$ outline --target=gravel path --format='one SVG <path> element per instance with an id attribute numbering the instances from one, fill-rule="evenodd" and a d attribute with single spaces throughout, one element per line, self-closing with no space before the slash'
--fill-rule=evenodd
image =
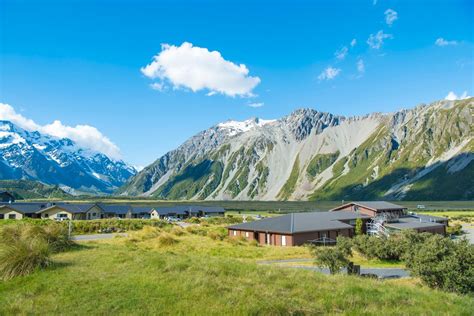
<path id="1" fill-rule="evenodd" d="M 88 241 L 99 240 L 115 238 L 117 236 L 122 236 L 124 237 L 129 236 L 125 233 L 107 233 L 105 234 L 98 234 L 84 235 L 80 235 L 72 236 L 71 239 L 75 241 Z"/>

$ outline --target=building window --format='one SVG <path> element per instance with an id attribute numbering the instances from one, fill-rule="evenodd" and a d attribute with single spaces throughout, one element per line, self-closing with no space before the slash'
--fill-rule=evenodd
<path id="1" fill-rule="evenodd" d="M 16 214 L 9 214 L 8 217 L 10 219 L 16 219 Z"/>
<path id="2" fill-rule="evenodd" d="M 282 246 L 286 246 L 287 245 L 286 236 L 282 236 L 281 238 L 281 242 Z"/>
<path id="3" fill-rule="evenodd" d="M 248 238 L 249 236 L 249 232 L 245 232 L 245 237 Z"/>
<path id="4" fill-rule="evenodd" d="M 265 237 L 266 235 L 266 244 L 270 244 L 270 234 L 266 233 Z"/>
<path id="5" fill-rule="evenodd" d="M 92 213 L 92 216 L 95 217 L 96 215 L 96 213 Z"/>
<path id="6" fill-rule="evenodd" d="M 233 232 L 233 236 L 237 236 L 237 231 L 234 230 Z"/>

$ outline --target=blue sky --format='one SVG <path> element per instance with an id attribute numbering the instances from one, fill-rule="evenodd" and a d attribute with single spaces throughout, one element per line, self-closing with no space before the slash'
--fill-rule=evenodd
<path id="1" fill-rule="evenodd" d="M 227 119 L 243 120 L 252 117 L 270 119 L 282 117 L 303 106 L 344 115 L 360 115 L 375 111 L 388 112 L 444 98 L 452 91 L 457 95 L 474 93 L 473 40 L 474 10 L 473 1 L 391 1 L 385 0 L 337 1 L 43 1 L 13 1 L 1 0 L 0 5 L 0 102 L 11 105 L 18 114 L 43 126 L 59 119 L 62 127 L 86 124 L 93 126 L 120 148 L 123 159 L 135 165 L 146 165 L 200 131 Z M 153 63 L 153 56 L 164 57 L 156 61 L 159 71 L 140 71 Z M 194 80 L 178 71 L 196 70 Z M 211 51 L 219 51 L 220 57 L 215 59 Z M 162 91 L 150 88 L 154 82 Z M 170 56 L 167 60 L 162 50 Z"/>

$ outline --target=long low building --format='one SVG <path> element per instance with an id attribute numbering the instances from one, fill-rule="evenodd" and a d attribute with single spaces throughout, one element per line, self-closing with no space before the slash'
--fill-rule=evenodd
<path id="1" fill-rule="evenodd" d="M 357 218 L 360 219 L 365 223 L 371 218 L 367 215 L 348 211 L 341 211 L 339 212 L 319 212 L 293 213 L 281 216 L 270 218 L 229 226 L 228 231 L 229 236 L 234 237 L 241 236 L 251 240 L 257 240 L 260 244 L 264 244 L 282 246 L 294 246 L 301 245 L 308 242 L 328 242 L 335 241 L 338 236 L 353 237 Z"/>
<path id="2" fill-rule="evenodd" d="M 89 220 L 111 218 L 129 218 L 160 219 L 172 217 L 183 219 L 190 217 L 219 216 L 223 216 L 225 212 L 224 208 L 220 207 L 197 206 L 193 205 L 187 206 L 180 205 L 167 207 L 153 206 L 139 206 L 123 204 L 89 203 L 66 203 L 62 202 L 52 203 L 41 203 L 33 202 L 29 203 L 21 202 L 16 202 L 12 203 L 0 203 L 0 219 L 12 219 L 35 218 L 62 220 Z"/>
<path id="3" fill-rule="evenodd" d="M 370 201 L 368 202 L 353 202 L 342 205 L 326 212 L 295 213 L 229 226 L 227 234 L 231 237 L 241 237 L 251 240 L 256 240 L 261 244 L 281 246 L 295 246 L 307 243 L 334 243 L 338 236 L 353 237 L 355 233 L 355 227 L 357 219 L 362 220 L 362 233 L 388 236 L 397 231 L 409 229 L 419 232 L 425 232 L 445 234 L 449 219 L 442 217 L 430 216 L 408 213 L 405 207 L 384 201 Z"/>

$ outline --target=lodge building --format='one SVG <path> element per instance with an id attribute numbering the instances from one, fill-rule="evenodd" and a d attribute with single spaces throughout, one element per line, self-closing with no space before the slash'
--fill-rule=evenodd
<path id="1" fill-rule="evenodd" d="M 374 235 L 387 235 L 405 229 L 410 229 L 420 232 L 427 232 L 445 234 L 448 222 L 447 218 L 407 213 L 406 207 L 383 201 L 372 201 L 370 202 L 353 202 L 345 204 L 325 212 L 317 212 L 295 213 L 229 226 L 227 234 L 231 237 L 241 237 L 251 240 L 256 240 L 261 244 L 281 246 L 298 246 L 306 243 L 323 244 L 335 243 L 338 236 L 353 237 L 355 233 L 356 220 L 362 221 L 362 232 Z"/>

